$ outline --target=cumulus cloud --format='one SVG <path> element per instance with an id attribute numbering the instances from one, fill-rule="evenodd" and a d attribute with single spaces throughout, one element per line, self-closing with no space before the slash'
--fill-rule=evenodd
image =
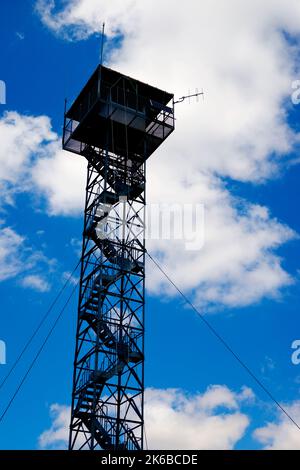
<path id="1" fill-rule="evenodd" d="M 6 111 L 0 119 L 0 134 L 1 138 L 0 159 L 0 186 L 4 197 L 7 190 L 10 194 L 19 190 L 22 184 L 22 189 L 28 185 L 28 172 L 37 153 L 43 152 L 43 144 L 47 143 L 56 138 L 56 134 L 52 132 L 50 120 L 47 116 L 32 116 L 22 115 L 14 111 Z"/>
<path id="2" fill-rule="evenodd" d="M 243 436 L 249 424 L 249 418 L 241 410 L 242 403 L 253 399 L 253 393 L 249 388 L 245 387 L 238 393 L 233 392 L 225 386 L 216 385 L 208 388 L 203 394 L 199 393 L 192 395 L 178 389 L 158 389 L 150 388 L 145 391 L 145 418 L 147 438 L 149 449 L 232 449 Z M 39 447 L 44 448 L 59 449 L 67 447 L 70 413 L 70 408 L 63 405 L 54 404 L 50 408 L 52 423 L 50 428 L 42 433 L 39 438 Z"/>
<path id="3" fill-rule="evenodd" d="M 264 426 L 255 430 L 254 436 L 264 447 L 264 449 L 273 450 L 300 450 L 300 443 L 299 430 L 285 415 L 281 414 L 275 422 L 269 422 Z M 285 405 L 285 408 L 288 412 L 299 425 L 300 421 L 300 401 L 296 401 L 289 405 Z"/>
<path id="4" fill-rule="evenodd" d="M 50 428 L 42 433 L 39 437 L 38 442 L 40 448 L 56 449 L 57 450 L 64 449 L 67 447 L 68 437 L 68 433 L 70 421 L 70 415 L 71 411 L 69 406 L 56 404 L 52 404 L 50 407 L 50 416 L 52 420 L 52 423 Z"/>
<path id="5" fill-rule="evenodd" d="M 52 129 L 50 118 L 43 116 L 31 116 L 23 115 L 13 111 L 7 111 L 0 119 L 0 134 L 1 138 L 0 161 L 0 190 L 4 203 L 13 203 L 15 193 L 27 191 L 38 193 L 41 199 L 46 201 L 48 213 L 52 215 L 63 214 L 71 215 L 78 214 L 83 207 L 86 172 L 86 163 L 84 159 L 70 154 L 61 150 L 61 138 Z"/>
<path id="6" fill-rule="evenodd" d="M 85 192 L 86 172 L 87 165 L 85 159 L 79 156 L 61 150 L 61 143 L 57 136 L 57 141 L 53 144 L 48 146 L 46 156 L 39 159 L 33 167 L 31 175 L 33 184 L 41 196 L 46 198 L 47 204 L 47 210 L 50 215 L 77 215 L 82 213 L 84 205 Z"/>
<path id="7" fill-rule="evenodd" d="M 0 282 L 10 279 L 16 278 L 23 287 L 34 289 L 40 292 L 45 292 L 49 291 L 51 286 L 44 277 L 53 270 L 56 263 L 56 259 L 50 259 L 44 255 L 41 251 L 31 246 L 25 236 L 19 234 L 11 227 L 4 225 L 5 221 L 0 221 Z"/>
<path id="8" fill-rule="evenodd" d="M 51 289 L 49 282 L 41 276 L 32 274 L 24 277 L 21 281 L 21 285 L 26 288 L 30 288 L 39 292 L 47 292 Z"/>
<path id="9" fill-rule="evenodd" d="M 23 245 L 25 239 L 17 233 L 10 227 L 1 227 L 0 230 L 0 281 L 2 281 L 16 276 L 23 268 L 23 264 L 20 259 L 20 252 L 22 252 Z"/>
<path id="10" fill-rule="evenodd" d="M 247 388 L 244 394 L 236 394 L 224 386 L 213 386 L 208 388 L 204 394 L 187 395 L 183 391 L 171 389 L 164 390 L 148 389 L 146 393 L 145 414 L 146 430 L 149 448 L 154 449 L 233 449 L 235 445 L 243 436 L 249 424 L 249 417 L 240 411 L 241 400 L 251 398 L 252 394 Z M 222 407 L 222 411 L 217 410 Z"/>

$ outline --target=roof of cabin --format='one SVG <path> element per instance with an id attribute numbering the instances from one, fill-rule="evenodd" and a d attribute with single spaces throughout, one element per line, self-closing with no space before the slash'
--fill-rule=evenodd
<path id="1" fill-rule="evenodd" d="M 106 67 L 99 64 L 93 73 L 72 104 L 67 113 L 67 116 L 71 116 L 81 102 L 87 93 L 97 86 L 99 72 L 101 75 L 101 81 L 110 86 L 116 85 L 118 81 L 125 78 L 131 83 L 134 93 L 136 89 L 139 96 L 148 97 L 153 100 L 166 106 L 174 96 L 174 95 L 158 88 L 145 83 Z"/>

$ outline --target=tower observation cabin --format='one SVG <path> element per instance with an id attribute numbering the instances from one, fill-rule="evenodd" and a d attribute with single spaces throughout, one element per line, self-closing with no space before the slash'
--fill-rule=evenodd
<path id="1" fill-rule="evenodd" d="M 144 83 L 121 74 L 103 66 L 99 66 L 92 75 L 70 108 L 65 114 L 64 137 L 63 146 L 67 150 L 84 155 L 85 146 L 94 146 L 121 155 L 125 155 L 137 161 L 144 161 L 155 151 L 174 129 L 173 95 Z"/>
<path id="2" fill-rule="evenodd" d="M 103 66 L 99 65 L 64 116 L 63 149 L 87 158 L 87 179 L 76 339 L 73 382 L 69 448 L 88 450 L 142 450 L 144 441 L 144 338 L 145 278 L 145 175 L 146 161 L 174 130 L 174 98 L 171 94 Z"/>

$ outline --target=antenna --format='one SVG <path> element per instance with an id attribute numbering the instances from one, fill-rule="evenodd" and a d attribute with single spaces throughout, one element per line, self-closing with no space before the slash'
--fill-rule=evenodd
<path id="1" fill-rule="evenodd" d="M 102 27 L 101 45 L 100 54 L 100 65 L 104 64 L 103 63 L 103 52 L 104 48 L 105 34 L 105 22 L 103 22 Z"/>
<path id="2" fill-rule="evenodd" d="M 188 91 L 188 95 L 180 97 L 177 101 L 174 101 L 174 104 L 180 103 L 186 100 L 187 99 L 189 100 L 189 104 L 191 102 L 191 98 L 196 97 L 196 101 L 198 102 L 199 100 L 199 96 L 203 95 L 202 96 L 204 100 L 204 95 L 203 88 L 201 92 L 200 93 L 197 87 L 194 94 L 190 94 L 190 90 Z"/>

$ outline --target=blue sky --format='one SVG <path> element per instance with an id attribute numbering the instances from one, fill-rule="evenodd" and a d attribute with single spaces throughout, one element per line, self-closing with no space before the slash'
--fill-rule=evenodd
<path id="1" fill-rule="evenodd" d="M 2 228 L 7 227 L 26 239 L 18 247 L 20 262 L 28 265 L 25 269 L 19 268 L 0 283 L 1 297 L 1 314 L 0 337 L 7 344 L 7 365 L 0 365 L 0 380 L 5 376 L 15 358 L 62 284 L 66 272 L 71 272 L 78 259 L 78 246 L 82 230 L 82 216 L 79 211 L 69 214 L 49 210 L 50 198 L 47 186 L 29 187 L 22 181 L 13 192 L 11 181 L 6 187 L 12 198 L 8 202 L 2 193 L 1 214 Z M 46 116 L 50 118 L 53 132 L 60 136 L 62 127 L 64 99 L 74 97 L 97 64 L 99 51 L 99 38 L 90 32 L 84 40 L 70 41 L 57 30 L 55 34 L 34 9 L 35 2 L 17 0 L 13 2 L 2 2 L 0 35 L 1 47 L 0 79 L 5 81 L 7 88 L 7 103 L 0 106 L 0 120 L 7 112 L 14 111 L 23 116 Z M 161 389 L 179 388 L 185 391 L 188 397 L 203 393 L 210 384 L 221 384 L 238 393 L 242 386 L 251 387 L 256 399 L 242 404 L 243 411 L 251 421 L 247 430 L 236 443 L 235 448 L 261 448 L 263 444 L 253 437 L 253 431 L 269 422 L 280 422 L 275 406 L 205 327 L 197 316 L 183 305 L 182 299 L 175 296 L 164 297 L 154 281 L 150 281 L 146 305 L 146 386 Z M 209 316 L 209 320 L 278 400 L 290 406 L 299 399 L 300 366 L 291 364 L 291 342 L 300 337 L 299 310 L 299 241 L 295 235 L 286 243 L 277 243 L 276 254 L 283 270 L 294 280 L 290 285 L 284 283 L 273 291 L 256 296 L 244 306 L 214 300 L 215 312 Z M 38 436 L 52 425 L 48 408 L 54 403 L 68 405 L 70 401 L 77 300 L 75 296 L 24 386 L 0 426 L 1 449 L 33 449 L 38 447 Z M 240 177 L 214 169 L 211 174 L 218 174 L 224 191 L 237 201 L 241 199 L 269 209 L 270 218 L 300 234 L 300 222 L 298 209 L 300 168 L 296 161 L 298 145 L 295 138 L 291 149 L 283 153 L 284 157 L 275 173 L 259 182 L 252 178 Z M 140 66 L 133 65 L 127 45 L 122 56 L 122 41 L 108 30 L 109 43 L 106 49 L 106 63 L 120 63 L 120 67 L 130 73 Z M 5 387 L 0 392 L 0 410 L 4 408 L 31 358 L 49 328 L 49 321 Z M 291 131 L 299 129 L 297 108 L 287 101 L 291 90 L 287 87 L 281 94 L 289 105 L 280 107 Z M 205 294 L 206 284 L 186 286 L 185 293 L 195 300 Z M 40 276 L 46 284 L 37 288 L 24 286 L 24 277 L 29 276 Z M 206 108 L 201 103 L 191 109 L 192 117 L 199 115 L 200 122 L 204 121 Z M 182 122 L 190 117 L 186 108 L 176 116 Z M 180 285 L 180 277 L 171 262 L 168 267 Z M 178 85 L 170 75 L 170 87 L 179 93 Z M 31 156 L 33 162 L 43 157 L 40 150 Z M 187 124 L 178 124 L 177 134 L 185 131 Z M 186 76 L 190 78 L 198 72 L 192 66 Z M 243 284 L 237 284 L 231 288 L 241 290 L 242 297 Z M 199 303 L 201 310 L 211 307 L 207 301 L 204 305 Z M 163 87 L 168 80 L 164 75 L 159 83 Z M 298 32 L 291 37 L 298 42 L 300 32 L 294 27 Z M 208 102 L 213 91 L 212 86 L 206 98 Z M 197 86 L 201 80 L 198 75 L 194 80 Z M 109 56 L 118 47 L 118 55 Z M 201 151 L 201 128 L 198 132 Z M 11 159 L 14 155 L 7 153 L 6 158 Z M 152 158 L 163 158 L 163 153 Z M 189 47 L 198 50 L 192 42 Z M 50 322 L 56 317 L 53 311 Z"/>

